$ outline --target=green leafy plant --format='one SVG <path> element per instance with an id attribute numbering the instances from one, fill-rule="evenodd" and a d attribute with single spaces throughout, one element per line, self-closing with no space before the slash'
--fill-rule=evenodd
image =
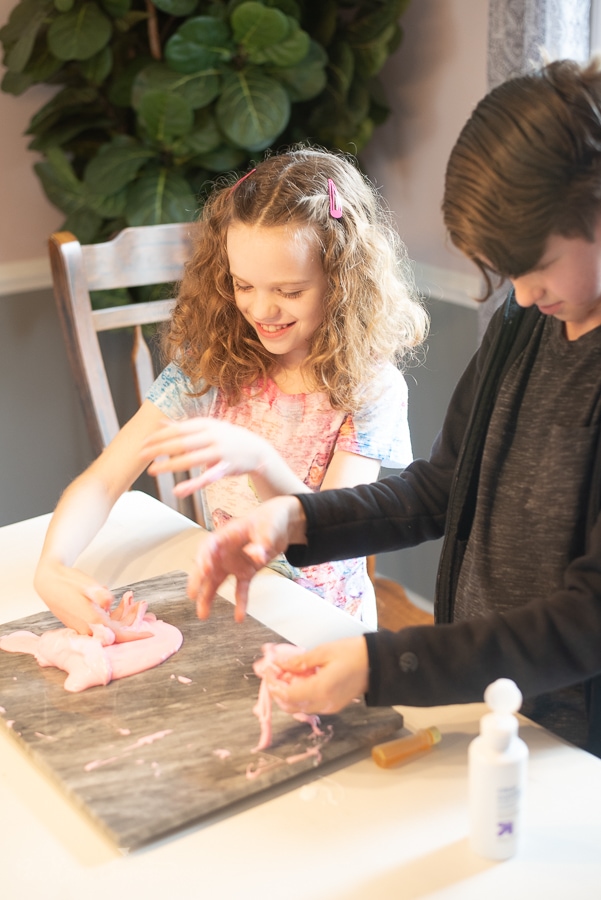
<path id="1" fill-rule="evenodd" d="M 110 0 L 21 0 L 0 32 L 6 70 L 0 89 L 18 96 L 36 83 L 57 85 L 56 94 L 32 118 L 27 133 L 32 136 L 29 147 L 43 156 L 34 166 L 48 197 L 67 216 L 64 225 L 84 242 L 102 241 L 125 226 L 192 220 L 196 215 L 205 188 L 218 173 L 244 168 L 266 149 L 306 140 L 358 153 L 389 113 L 376 75 L 399 43 L 402 35 L 398 20 L 409 0 Z"/>

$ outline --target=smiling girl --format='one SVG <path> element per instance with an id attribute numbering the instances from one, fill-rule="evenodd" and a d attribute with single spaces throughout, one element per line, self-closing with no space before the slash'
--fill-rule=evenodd
<path id="1" fill-rule="evenodd" d="M 164 345 L 168 362 L 140 409 L 99 458 L 66 490 L 54 514 L 36 576 L 36 588 L 53 612 L 66 624 L 86 633 L 91 622 L 105 621 L 113 598 L 108 590 L 72 567 L 116 501 L 151 461 L 150 474 L 195 470 L 195 474 L 176 488 L 181 497 L 200 490 L 209 529 L 248 512 L 260 502 L 283 493 L 312 492 L 376 481 L 381 464 L 402 469 L 411 461 L 406 384 L 397 366 L 425 336 L 426 314 L 411 294 L 408 261 L 375 190 L 350 158 L 316 149 L 301 148 L 265 159 L 236 183 L 218 187 L 207 200 L 195 232 L 195 251 L 187 266 Z M 295 569 L 282 556 L 273 567 L 375 628 L 375 598 L 363 558 Z"/>

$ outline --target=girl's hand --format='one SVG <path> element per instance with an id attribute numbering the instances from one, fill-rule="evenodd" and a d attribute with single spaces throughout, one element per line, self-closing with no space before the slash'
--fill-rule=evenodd
<path id="1" fill-rule="evenodd" d="M 369 663 L 365 639 L 361 636 L 324 644 L 312 650 L 293 656 L 286 654 L 276 659 L 281 674 L 275 675 L 268 669 L 265 674 L 271 696 L 286 713 L 305 713 L 330 714 L 338 712 L 355 699 L 363 695 L 368 690 Z"/>
<path id="2" fill-rule="evenodd" d="M 180 482 L 174 490 L 177 496 L 184 497 L 226 476 L 239 475 L 261 471 L 266 468 L 273 450 L 267 441 L 244 428 L 223 421 L 210 418 L 197 417 L 175 422 L 168 420 L 151 436 L 144 442 L 143 458 L 154 461 L 148 468 L 149 475 L 155 476 L 166 471 L 175 472 L 187 471 L 194 467 L 205 469 L 200 476 Z"/>
<path id="3" fill-rule="evenodd" d="M 120 603 L 111 613 L 111 607 L 115 598 L 109 589 L 99 584 L 79 570 L 49 561 L 42 561 L 37 568 L 34 583 L 35 589 L 54 615 L 66 626 L 84 635 L 91 634 L 91 624 L 101 624 L 109 628 L 115 635 L 115 642 L 126 642 L 151 636 L 151 632 L 144 631 L 138 620 L 138 603 L 131 604 L 127 609 Z"/>
<path id="4" fill-rule="evenodd" d="M 195 561 L 195 566 L 188 579 L 188 597 L 196 602 L 198 618 L 204 619 L 208 618 L 216 591 L 228 575 L 233 574 L 236 578 L 236 621 L 243 621 L 246 612 L 249 585 L 254 574 L 291 544 L 306 542 L 304 513 L 298 498 L 291 496 L 282 496 L 267 501 L 247 516 L 231 520 L 216 530 L 205 535 L 201 539 Z"/>

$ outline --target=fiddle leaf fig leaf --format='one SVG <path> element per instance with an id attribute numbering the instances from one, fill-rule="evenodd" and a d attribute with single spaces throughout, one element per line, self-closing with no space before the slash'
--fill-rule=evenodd
<path id="1" fill-rule="evenodd" d="M 131 226 L 160 224 L 191 221 L 194 217 L 197 205 L 195 198 L 186 179 L 178 173 L 171 172 L 164 168 L 160 168 L 143 175 L 128 188 L 126 213 L 127 223 Z"/>
<path id="2" fill-rule="evenodd" d="M 236 169 L 242 165 L 246 157 L 245 151 L 223 144 L 209 152 L 201 154 L 198 156 L 196 161 L 206 169 L 212 172 L 222 172 Z"/>
<path id="3" fill-rule="evenodd" d="M 15 96 L 19 96 L 35 83 L 33 77 L 29 74 L 17 73 L 7 70 L 4 75 L 1 82 L 0 89 L 4 92 Z"/>
<path id="4" fill-rule="evenodd" d="M 45 24 L 47 11 L 46 7 L 28 3 L 27 7 L 31 14 L 23 22 L 16 40 L 12 42 L 4 58 L 4 65 L 12 72 L 21 74 L 30 60 L 36 39 L 41 28 Z"/>
<path id="5" fill-rule="evenodd" d="M 34 168 L 49 199 L 60 209 L 67 214 L 71 214 L 85 207 L 85 191 L 84 187 L 75 174 L 72 167 L 63 151 L 56 147 L 48 149 L 46 156 L 46 160 L 35 164 Z"/>
<path id="6" fill-rule="evenodd" d="M 106 12 L 114 19 L 123 18 L 131 10 L 131 0 L 101 0 L 101 5 Z"/>
<path id="7" fill-rule="evenodd" d="M 105 219 L 119 218 L 125 214 L 127 202 L 127 189 L 125 188 L 115 193 L 111 194 L 88 192 L 86 195 L 86 202 L 88 207 L 94 212 Z"/>
<path id="8" fill-rule="evenodd" d="M 301 11 L 298 3 L 294 0 L 265 0 L 265 5 L 268 7 L 273 7 L 278 9 L 285 13 L 286 15 L 291 16 L 300 22 L 301 17 Z"/>
<path id="9" fill-rule="evenodd" d="M 98 53 L 108 42 L 111 36 L 112 30 L 111 22 L 95 2 L 86 2 L 81 6 L 55 18 L 48 30 L 48 43 L 51 50 L 58 59 L 65 60 L 86 60 Z"/>
<path id="10" fill-rule="evenodd" d="M 231 15 L 231 19 L 234 41 L 245 46 L 249 50 L 257 50 L 274 45 L 286 37 L 289 29 L 288 18 L 281 10 L 267 7 L 256 0 L 248 0 L 235 8 Z"/>
<path id="11" fill-rule="evenodd" d="M 176 72 L 168 66 L 162 63 L 155 63 L 146 67 L 136 76 L 132 91 L 132 104 L 134 108 L 138 108 L 145 93 L 150 90 L 159 90 L 170 91 L 183 97 L 192 110 L 208 106 L 219 94 L 220 80 L 217 72 L 213 69 L 186 74 L 181 72 Z"/>
<path id="12" fill-rule="evenodd" d="M 82 72 L 87 80 L 95 85 L 101 85 L 109 75 L 112 69 L 113 63 L 113 55 L 111 47 L 107 45 L 96 54 L 89 59 L 82 62 Z"/>
<path id="13" fill-rule="evenodd" d="M 307 54 L 310 44 L 310 39 L 308 33 L 302 30 L 294 18 L 288 17 L 289 28 L 287 36 L 282 40 L 275 44 L 264 48 L 262 51 L 266 61 L 281 67 L 293 66 L 300 62 Z M 250 53 L 249 56 L 252 62 L 252 56 Z"/>
<path id="14" fill-rule="evenodd" d="M 198 4 L 197 0 L 154 0 L 154 4 L 157 8 L 170 15 L 180 17 L 189 16 L 195 11 Z"/>
<path id="15" fill-rule="evenodd" d="M 265 149 L 284 129 L 288 123 L 290 115 L 290 100 L 286 91 L 278 81 L 253 69 L 230 74 L 224 80 L 222 91 L 216 105 L 216 113 L 217 121 L 223 133 L 234 145 L 253 151 Z"/>
<path id="16" fill-rule="evenodd" d="M 353 78 L 355 65 L 355 57 L 349 44 L 345 41 L 339 41 L 331 48 L 329 56 L 330 59 L 329 64 L 332 75 L 331 87 L 339 100 L 345 100 Z"/>
<path id="17" fill-rule="evenodd" d="M 82 208 L 68 215 L 62 226 L 62 230 L 69 231 L 74 234 L 82 244 L 92 243 L 96 238 L 102 223 L 102 217 L 98 214 L 87 208 Z"/>
<path id="18" fill-rule="evenodd" d="M 187 134 L 193 127 L 193 112 L 190 106 L 184 98 L 168 91 L 155 89 L 146 92 L 142 97 L 138 110 L 139 121 L 144 127 L 151 138 L 161 144 L 168 144 L 172 139 Z"/>
<path id="19" fill-rule="evenodd" d="M 97 100 L 98 95 L 96 89 L 92 87 L 80 88 L 73 88 L 67 87 L 62 90 L 46 104 L 32 117 L 26 134 L 40 134 L 52 127 L 66 115 L 70 115 L 75 111 L 87 109 Z"/>
<path id="20" fill-rule="evenodd" d="M 210 69 L 230 60 L 234 53 L 229 27 L 220 19 L 210 16 L 200 16 L 187 20 L 169 39 L 165 47 L 165 59 L 172 68 L 179 72 L 190 73 Z"/>
<path id="21" fill-rule="evenodd" d="M 213 115 L 207 110 L 202 110 L 196 113 L 192 130 L 178 142 L 174 145 L 173 150 L 177 155 L 194 156 L 210 153 L 215 150 L 221 144 L 223 139 Z"/>
<path id="22" fill-rule="evenodd" d="M 315 42 L 311 40 L 308 52 L 301 62 L 295 66 L 271 70 L 271 74 L 279 80 L 285 87 L 292 102 L 309 100 L 321 93 L 325 87 L 327 82 L 326 67 L 328 60 L 327 55 L 321 46 Z"/>
<path id="23" fill-rule="evenodd" d="M 84 182 L 92 192 L 108 194 L 115 194 L 134 180 L 142 166 L 155 157 L 155 152 L 132 140 L 122 141 L 118 139 L 111 143 L 101 146 L 97 154 L 87 165 L 84 175 Z"/>

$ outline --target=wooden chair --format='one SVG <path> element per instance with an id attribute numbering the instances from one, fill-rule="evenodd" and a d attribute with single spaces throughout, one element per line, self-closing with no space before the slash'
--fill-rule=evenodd
<path id="1" fill-rule="evenodd" d="M 434 625 L 434 619 L 433 615 L 417 606 L 410 600 L 402 586 L 394 580 L 377 575 L 376 570 L 376 556 L 369 556 L 367 560 L 367 569 L 375 590 L 378 619 L 378 627 L 395 631 L 414 625 Z"/>
<path id="2" fill-rule="evenodd" d="M 191 254 L 190 223 L 126 228 L 112 240 L 105 243 L 82 245 L 69 231 L 51 234 L 49 246 L 54 292 L 69 362 L 82 406 L 88 433 L 94 454 L 98 456 L 117 433 L 120 427 L 98 337 L 99 332 L 122 329 L 133 329 L 131 363 L 137 398 L 140 404 L 155 375 L 151 353 L 144 336 L 142 326 L 167 320 L 175 303 L 174 299 L 144 302 L 96 310 L 91 309 L 90 291 L 176 282 L 182 277 L 185 262 Z M 157 494 L 162 502 L 202 523 L 203 517 L 198 500 L 179 501 L 173 494 L 174 478 L 170 472 L 156 478 Z"/>

